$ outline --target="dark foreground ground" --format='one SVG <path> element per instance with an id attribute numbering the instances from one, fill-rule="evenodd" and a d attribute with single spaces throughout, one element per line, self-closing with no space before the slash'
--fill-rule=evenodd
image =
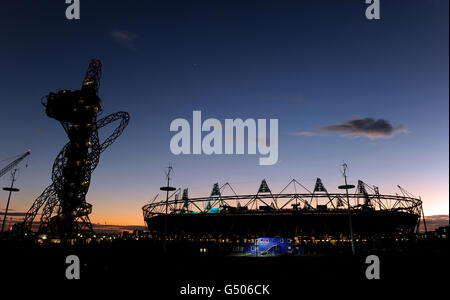
<path id="1" fill-rule="evenodd" d="M 326 288 L 330 284 L 340 283 L 350 289 L 361 284 L 387 282 L 399 287 L 405 283 L 409 286 L 429 284 L 435 288 L 441 286 L 443 282 L 448 281 L 448 248 L 446 240 L 423 242 L 414 245 L 405 250 L 388 250 L 358 249 L 358 254 L 354 256 L 347 253 L 339 254 L 323 254 L 296 256 L 266 257 L 233 257 L 199 253 L 197 246 L 178 245 L 168 244 L 168 255 L 161 254 L 161 244 L 143 240 L 117 241 L 111 244 L 105 244 L 66 246 L 61 244 L 39 245 L 30 241 L 13 241 L 2 240 L 0 244 L 1 274 L 1 283 L 5 284 L 19 280 L 24 283 L 31 282 L 55 283 L 59 281 L 66 281 L 65 272 L 68 266 L 65 262 L 67 256 L 74 254 L 80 258 L 81 267 L 80 282 L 90 282 L 100 285 L 101 282 L 120 282 L 119 288 L 128 288 L 130 285 L 140 289 L 144 288 L 153 292 L 163 292 L 167 295 L 179 296 L 183 286 L 212 286 L 222 291 L 215 294 L 224 294 L 224 287 L 228 284 L 270 284 L 269 291 L 272 296 L 300 294 L 313 283 Z M 377 254 L 380 259 L 380 280 L 366 280 L 365 273 L 367 266 L 365 259 L 369 254 Z"/>

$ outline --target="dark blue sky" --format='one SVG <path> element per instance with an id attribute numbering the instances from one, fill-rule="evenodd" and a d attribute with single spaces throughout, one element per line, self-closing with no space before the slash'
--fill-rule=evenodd
<path id="1" fill-rule="evenodd" d="M 321 177 L 331 190 L 342 181 L 338 167 L 345 159 L 351 168 L 351 180 L 362 179 L 390 193 L 398 183 L 424 199 L 426 214 L 448 213 L 449 96 L 448 91 L 448 1 L 381 1 L 381 20 L 367 20 L 364 13 L 366 6 L 363 0 L 339 1 L 81 1 L 81 20 L 65 20 L 65 1 L 18 1 L 4 3 L 0 12 L 1 33 L 0 52 L 1 137 L 0 160 L 33 149 L 29 169 L 22 168 L 18 183 L 23 190 L 12 203 L 15 210 L 26 210 L 50 181 L 51 166 L 56 155 L 67 141 L 63 130 L 55 120 L 47 118 L 39 99 L 51 91 L 79 88 L 90 58 L 100 58 L 104 64 L 100 91 L 105 115 L 120 110 L 128 111 L 131 116 L 130 125 L 116 143 L 104 153 L 94 174 L 88 201 L 94 204 L 94 221 L 116 223 L 141 222 L 140 209 L 157 191 L 163 180 L 163 169 L 169 162 L 175 167 L 174 185 L 191 188 L 191 195 L 206 195 L 214 182 L 230 182 L 243 192 L 256 189 L 261 178 L 267 178 L 273 190 L 279 191 L 293 176 L 311 187 L 316 177 Z M 171 120 L 180 117 L 191 119 L 193 110 L 201 110 L 204 118 L 279 118 L 279 162 L 273 166 L 258 166 L 258 155 L 230 156 L 174 156 L 169 149 Z M 387 138 L 351 137 L 319 128 L 363 118 L 385 119 L 394 127 L 401 126 L 405 129 Z M 6 175 L 0 181 L 4 186 L 9 180 Z"/>

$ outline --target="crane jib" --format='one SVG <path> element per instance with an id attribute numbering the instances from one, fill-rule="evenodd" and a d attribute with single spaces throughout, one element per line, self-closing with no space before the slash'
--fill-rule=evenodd
<path id="1" fill-rule="evenodd" d="M 0 171 L 0 177 L 2 177 L 4 175 L 13 168 L 20 163 L 23 159 L 29 155 L 30 155 L 30 151 L 28 151 L 15 160 L 2 169 Z"/>

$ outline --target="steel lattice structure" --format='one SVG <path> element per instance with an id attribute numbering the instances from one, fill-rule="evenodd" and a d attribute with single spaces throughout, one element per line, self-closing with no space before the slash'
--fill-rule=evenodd
<path id="1" fill-rule="evenodd" d="M 81 89 L 76 91 L 64 90 L 44 96 L 47 100 L 41 103 L 46 107 L 46 113 L 48 117 L 53 118 L 59 121 L 67 134 L 69 141 L 58 154 L 54 162 L 52 170 L 52 182 L 35 201 L 25 216 L 23 227 L 24 232 L 30 232 L 34 220 L 41 210 L 39 232 L 58 236 L 71 237 L 81 233 L 88 234 L 93 232 L 89 216 L 92 210 L 92 205 L 86 202 L 86 195 L 89 189 L 92 171 L 98 166 L 100 154 L 114 142 L 122 133 L 129 121 L 129 114 L 125 112 L 118 112 L 97 120 L 97 116 L 102 112 L 102 103 L 98 95 L 102 66 L 100 60 L 94 59 L 89 64 Z M 100 142 L 98 130 L 115 121 L 121 121 L 111 135 L 102 142 Z"/>
<path id="2" fill-rule="evenodd" d="M 248 222 L 269 222 L 274 223 L 287 221 L 289 224 L 282 226 L 289 226 L 301 219 L 304 227 L 310 226 L 306 222 L 331 222 L 331 224 L 323 224 L 319 226 L 332 227 L 332 223 L 339 218 L 345 221 L 348 210 L 357 219 L 361 219 L 360 223 L 366 222 L 364 218 L 392 219 L 397 218 L 408 219 L 404 224 L 398 224 L 399 228 L 403 226 L 410 232 L 418 227 L 420 219 L 423 215 L 421 199 L 415 197 L 399 186 L 402 195 L 381 195 L 377 187 L 371 187 L 359 179 L 355 192 L 350 194 L 348 200 L 346 193 L 329 193 L 319 177 L 312 192 L 294 178 L 278 195 L 272 193 L 265 180 L 263 180 L 256 194 L 250 194 L 238 195 L 228 182 L 219 188 L 218 184 L 214 185 L 210 196 L 189 199 L 187 188 L 182 192 L 178 189 L 166 200 L 157 201 L 157 196 L 153 201 L 142 208 L 144 217 L 149 229 L 158 231 L 158 227 L 162 224 L 161 220 L 166 214 L 166 205 L 169 219 L 169 227 L 178 233 L 186 231 L 190 223 L 198 222 L 203 226 L 208 226 L 226 229 L 231 231 L 240 226 L 242 230 L 253 225 Z M 229 195 L 224 195 L 225 188 L 229 188 Z M 287 193 L 288 189 L 293 189 L 295 193 Z M 222 224 L 217 225 L 215 220 Z M 295 221 L 290 222 L 289 217 Z M 200 228 L 194 226 L 196 230 Z M 203 232 L 207 232 L 206 228 Z"/>

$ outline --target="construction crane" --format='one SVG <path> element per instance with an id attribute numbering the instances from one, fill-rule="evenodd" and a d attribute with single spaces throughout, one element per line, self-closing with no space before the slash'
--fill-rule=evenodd
<path id="1" fill-rule="evenodd" d="M 0 170 L 0 177 L 1 177 L 7 173 L 7 172 L 11 170 L 17 165 L 25 158 L 32 153 L 31 152 L 29 149 L 28 151 L 23 154 L 15 160 L 10 163 L 6 166 Z"/>

